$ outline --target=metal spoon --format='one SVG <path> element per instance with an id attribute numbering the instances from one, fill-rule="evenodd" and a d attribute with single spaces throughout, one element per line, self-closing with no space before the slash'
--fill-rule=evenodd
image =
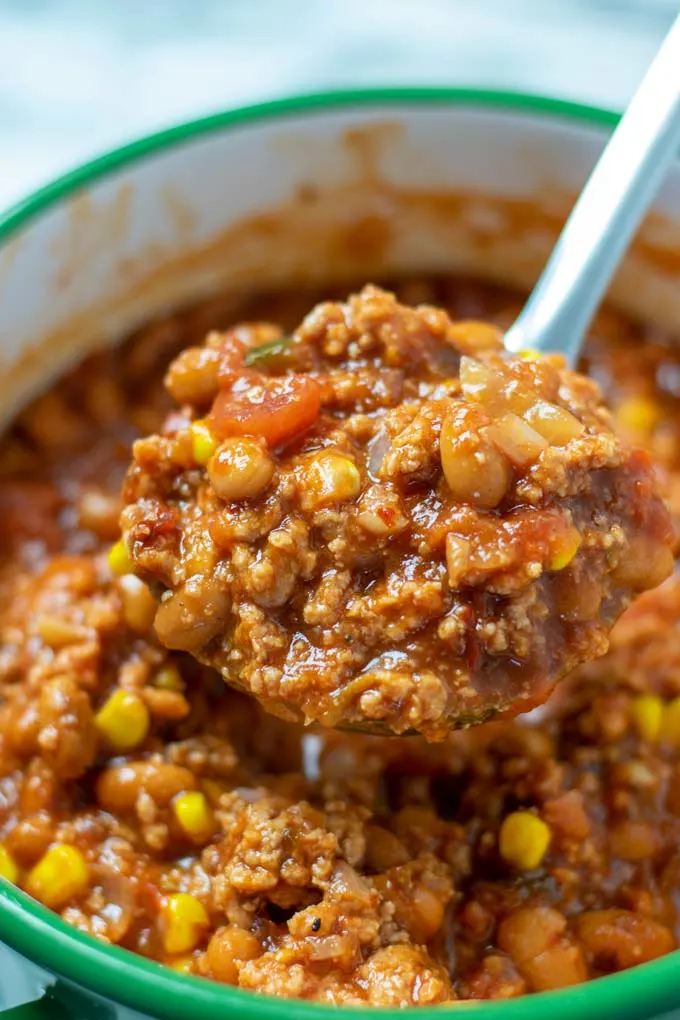
<path id="1" fill-rule="evenodd" d="M 504 337 L 505 348 L 512 353 L 528 350 L 561 352 L 572 366 L 577 360 L 585 332 L 636 229 L 658 190 L 680 145 L 680 15 L 674 23 L 590 176 L 523 311 Z"/>

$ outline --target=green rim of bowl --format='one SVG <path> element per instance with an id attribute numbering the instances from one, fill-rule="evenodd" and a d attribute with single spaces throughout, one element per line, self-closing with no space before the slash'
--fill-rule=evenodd
<path id="1" fill-rule="evenodd" d="M 153 1016 L 180 1020 L 189 1016 L 210 1020 L 222 1020 L 227 1015 L 264 1020 L 329 1020 L 329 1006 L 263 996 L 179 974 L 118 947 L 104 945 L 73 928 L 18 889 L 2 880 L 0 884 L 0 939 L 23 957 L 95 994 Z M 168 128 L 109 152 L 52 181 L 0 215 L 0 245 L 5 243 L 35 218 L 86 187 L 130 165 L 212 133 L 231 130 L 251 123 L 322 112 L 333 109 L 372 106 L 432 106 L 465 105 L 506 109 L 513 112 L 577 122 L 598 129 L 612 129 L 618 118 L 613 111 L 535 95 L 493 90 L 446 88 L 404 88 L 330 92 L 274 101 L 220 113 Z M 579 1015 L 622 1019 L 658 1015 L 680 1003 L 680 960 L 675 952 L 659 960 L 576 987 L 505 1001 L 465 1003 L 477 1020 L 570 1020 Z M 402 1009 L 380 1010 L 384 1020 L 403 1018 Z M 353 1007 L 334 1007 L 334 1015 L 357 1015 Z"/>

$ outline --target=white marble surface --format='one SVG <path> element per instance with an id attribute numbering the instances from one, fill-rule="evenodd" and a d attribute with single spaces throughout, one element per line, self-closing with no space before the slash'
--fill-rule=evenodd
<path id="1" fill-rule="evenodd" d="M 676 0 L 0 0 L 0 207 L 11 203 L 40 183 L 111 146 L 174 121 L 265 98 L 337 86 L 393 84 L 486 85 L 544 92 L 620 108 L 627 100 L 678 6 Z"/>

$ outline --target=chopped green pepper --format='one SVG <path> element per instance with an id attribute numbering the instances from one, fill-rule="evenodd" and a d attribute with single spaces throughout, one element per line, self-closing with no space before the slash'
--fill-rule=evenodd
<path id="1" fill-rule="evenodd" d="M 288 336 L 284 336 L 277 339 L 253 348 L 246 353 L 244 360 L 245 365 L 249 367 L 258 363 L 280 355 L 285 352 L 291 342 L 292 337 Z"/>

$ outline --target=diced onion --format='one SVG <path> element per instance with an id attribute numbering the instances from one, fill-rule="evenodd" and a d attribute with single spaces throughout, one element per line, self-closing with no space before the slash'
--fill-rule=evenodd
<path id="1" fill-rule="evenodd" d="M 539 400 L 523 414 L 524 419 L 553 446 L 563 446 L 582 435 L 585 429 L 584 425 L 572 413 L 558 405 L 543 400 Z"/>
<path id="2" fill-rule="evenodd" d="M 548 440 L 516 414 L 509 412 L 488 426 L 484 431 L 485 437 L 491 440 L 497 448 L 501 450 L 515 466 L 522 469 L 535 462 L 543 451 L 548 445 Z"/>

